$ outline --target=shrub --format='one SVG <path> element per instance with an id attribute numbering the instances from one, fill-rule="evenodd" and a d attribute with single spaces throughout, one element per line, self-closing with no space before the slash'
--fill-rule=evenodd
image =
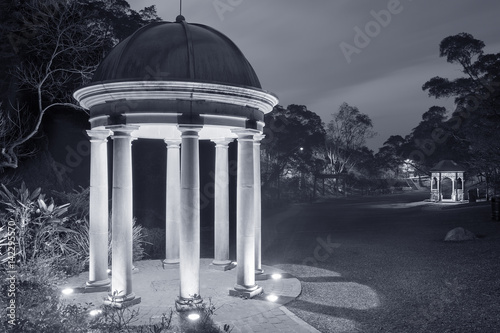
<path id="1" fill-rule="evenodd" d="M 11 332 L 39 332 L 43 333 L 74 332 L 87 332 L 86 328 L 88 315 L 87 309 L 91 304 L 81 305 L 68 305 L 60 302 L 60 292 L 56 286 L 65 276 L 54 263 L 53 259 L 45 255 L 41 255 L 17 266 L 15 302 L 16 306 L 15 326 L 8 322 L 9 319 L 6 314 L 6 307 L 1 307 L 2 319 L 0 323 L 0 331 Z M 5 305 L 9 301 L 8 294 L 3 289 L 0 298 Z M 6 278 L 5 271 L 0 274 L 2 279 Z"/>
<path id="2" fill-rule="evenodd" d="M 150 259 L 164 259 L 165 253 L 165 237 L 166 239 L 165 229 L 157 228 L 143 228 L 144 240 L 144 251 Z"/>
<path id="3" fill-rule="evenodd" d="M 138 261 L 143 259 L 145 255 L 144 248 L 145 241 L 144 236 L 143 229 L 142 225 L 136 223 L 136 218 L 134 218 L 133 221 L 133 255 L 133 261 Z"/>
<path id="4" fill-rule="evenodd" d="M 77 220 L 81 220 L 88 219 L 89 211 L 89 205 L 90 187 L 85 187 L 87 188 L 80 187 L 79 190 L 74 190 L 71 192 L 54 192 L 57 198 L 62 202 L 66 202 L 70 203 L 68 211 L 71 215 L 76 217 Z"/>
<path id="5" fill-rule="evenodd" d="M 180 331 L 186 333 L 206 332 L 207 333 L 231 332 L 232 330 L 229 325 L 225 324 L 222 330 L 219 326 L 215 324 L 212 318 L 215 312 L 216 308 L 212 303 L 209 297 L 208 303 L 194 304 L 192 306 L 192 310 L 184 312 L 179 313 L 180 319 Z M 188 320 L 187 315 L 194 312 L 198 313 L 200 317 L 197 321 Z"/>
<path id="6" fill-rule="evenodd" d="M 16 247 L 19 252 L 19 261 L 24 264 L 29 260 L 33 260 L 40 256 L 47 255 L 55 260 L 59 259 L 68 252 L 68 244 L 71 240 L 71 234 L 76 233 L 68 227 L 69 221 L 67 214 L 69 203 L 59 206 L 54 203 L 52 199 L 47 200 L 39 187 L 31 193 L 23 183 L 19 189 L 14 189 L 14 192 L 9 191 L 2 183 L 0 190 L 0 202 L 4 207 L 6 212 L 0 226 L 3 227 L 7 224 L 15 226 Z"/>

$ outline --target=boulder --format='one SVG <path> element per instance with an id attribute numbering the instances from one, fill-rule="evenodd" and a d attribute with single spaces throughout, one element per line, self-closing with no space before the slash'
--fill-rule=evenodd
<path id="1" fill-rule="evenodd" d="M 444 240 L 447 241 L 465 241 L 472 240 L 476 239 L 476 236 L 472 232 L 461 227 L 459 227 L 449 231 L 446 235 Z"/>

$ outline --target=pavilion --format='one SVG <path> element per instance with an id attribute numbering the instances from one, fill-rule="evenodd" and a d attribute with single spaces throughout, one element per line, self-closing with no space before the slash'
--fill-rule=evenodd
<path id="1" fill-rule="evenodd" d="M 465 169 L 454 161 L 450 160 L 442 160 L 431 169 L 431 201 L 435 202 L 448 201 L 463 201 L 464 197 L 464 177 Z"/>
<path id="2" fill-rule="evenodd" d="M 91 167 L 90 182 L 90 255 L 88 288 L 112 285 L 108 300 L 114 306 L 124 306 L 140 302 L 140 297 L 134 294 L 132 283 L 132 220 L 133 216 L 132 177 L 132 141 L 141 138 L 164 140 L 167 154 L 166 233 L 166 250 L 165 265 L 179 265 L 180 279 L 180 291 L 176 306 L 179 311 L 190 305 L 202 302 L 199 277 L 200 261 L 200 213 L 199 140 L 212 140 L 216 147 L 215 204 L 215 247 L 213 265 L 224 267 L 231 263 L 229 249 L 228 144 L 236 139 L 238 144 L 237 189 L 237 280 L 229 294 L 252 297 L 262 292 L 254 278 L 261 270 L 260 142 L 263 138 L 264 114 L 270 112 L 279 101 L 274 95 L 263 90 L 251 65 L 232 41 L 219 32 L 205 25 L 188 23 L 180 14 L 174 22 L 156 22 L 143 27 L 115 47 L 100 64 L 90 84 L 76 91 L 73 96 L 90 114 Z M 113 139 L 112 193 L 112 278 L 108 279 L 108 188 L 107 139 Z"/>

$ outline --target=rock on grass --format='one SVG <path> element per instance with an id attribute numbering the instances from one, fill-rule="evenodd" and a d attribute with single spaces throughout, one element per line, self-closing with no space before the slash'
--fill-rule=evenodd
<path id="1" fill-rule="evenodd" d="M 446 235 L 444 240 L 447 241 L 465 241 L 477 239 L 474 233 L 461 227 L 459 227 L 449 231 Z"/>

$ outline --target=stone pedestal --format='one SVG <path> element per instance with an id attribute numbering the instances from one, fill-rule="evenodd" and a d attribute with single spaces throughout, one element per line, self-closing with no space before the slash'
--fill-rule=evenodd
<path id="1" fill-rule="evenodd" d="M 89 201 L 89 280 L 86 284 L 86 289 L 91 290 L 95 288 L 99 290 L 106 289 L 110 282 L 107 271 L 108 267 L 108 173 L 107 138 L 112 132 L 108 130 L 90 130 L 86 132 L 90 136 L 91 148 L 90 190 Z"/>
<path id="2" fill-rule="evenodd" d="M 237 282 L 233 290 L 230 290 L 229 294 L 235 296 L 252 297 L 262 292 L 262 288 L 255 284 L 255 234 L 254 203 L 255 199 L 254 188 L 254 155 L 253 151 L 254 137 L 259 132 L 252 130 L 234 130 L 233 132 L 238 135 L 238 155 L 237 178 Z"/>
<path id="3" fill-rule="evenodd" d="M 231 261 L 229 258 L 229 191 L 228 156 L 228 144 L 234 139 L 222 139 L 218 140 L 212 140 L 216 145 L 215 177 L 214 206 L 214 259 L 210 268 L 224 270 L 230 269 Z"/>
<path id="4" fill-rule="evenodd" d="M 181 138 L 182 142 L 181 157 L 181 174 L 180 209 L 181 213 L 180 234 L 180 293 L 179 298 L 176 302 L 176 310 L 182 311 L 190 308 L 190 304 L 197 303 L 201 303 L 199 276 L 200 262 L 200 191 L 199 168 L 199 137 L 198 133 L 202 127 L 190 127 L 179 126 L 179 129 L 182 133 Z"/>
<path id="5" fill-rule="evenodd" d="M 108 299 L 113 305 L 118 307 L 137 302 L 136 297 L 132 290 L 132 271 L 133 267 L 132 262 L 133 258 L 132 245 L 133 204 L 132 191 L 132 164 L 131 143 L 133 139 L 131 133 L 139 127 L 135 126 L 121 126 L 112 128 L 113 132 L 113 178 L 112 201 L 112 279 L 111 288 Z"/>
<path id="6" fill-rule="evenodd" d="M 166 141 L 167 147 L 167 155 L 166 194 L 166 251 L 164 264 L 171 265 L 177 265 L 180 259 L 179 248 L 179 226 L 181 217 L 180 210 L 180 187 L 180 141 Z"/>

